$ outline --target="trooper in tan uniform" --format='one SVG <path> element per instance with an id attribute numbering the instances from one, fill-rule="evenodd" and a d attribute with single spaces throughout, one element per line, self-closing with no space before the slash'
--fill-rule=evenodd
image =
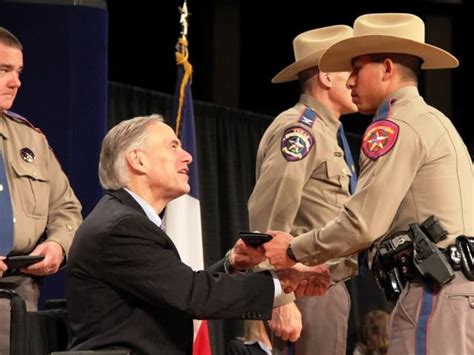
<path id="1" fill-rule="evenodd" d="M 301 94 L 299 101 L 295 106 L 278 115 L 262 137 L 257 154 L 256 175 L 256 184 L 248 203 L 251 230 L 279 229 L 296 235 L 321 227 L 328 221 L 336 216 L 343 203 L 349 196 L 349 184 L 351 169 L 346 164 L 343 151 L 338 144 L 337 134 L 341 125 L 339 119 L 340 115 L 354 112 L 358 109 L 351 100 L 350 91 L 345 85 L 349 73 L 327 73 L 319 71 L 318 62 L 323 51 L 336 42 L 352 36 L 352 28 L 344 25 L 336 25 L 308 31 L 296 36 L 293 42 L 296 60 L 273 78 L 272 82 L 277 84 L 299 79 Z M 295 303 L 290 295 L 280 301 L 281 305 L 274 309 L 270 327 L 276 335 L 284 339 L 297 340 L 302 324 L 301 338 L 296 342 L 296 353 L 302 355 L 314 354 L 316 348 L 319 354 L 345 355 L 350 302 L 349 295 L 344 283 L 338 283 L 323 296 L 302 298 Z M 349 264 L 337 263 L 338 267 L 333 269 L 333 279 L 340 277 L 335 273 L 351 275 L 356 265 L 352 259 Z M 287 343 L 275 337 L 273 337 L 273 353 L 287 353 Z"/>
<path id="2" fill-rule="evenodd" d="M 8 182 L 13 215 L 13 248 L 9 255 L 45 255 L 45 259 L 23 270 L 24 276 L 7 276 L 7 265 L 2 261 L 6 255 L 0 255 L 0 288 L 14 290 L 26 301 L 28 310 L 36 310 L 38 301 L 39 293 L 37 280 L 42 277 L 56 273 L 61 265 L 63 265 L 75 232 L 82 219 L 81 214 L 81 206 L 74 194 L 64 173 L 49 146 L 46 137 L 25 119 L 18 115 L 8 111 L 12 105 L 21 84 L 20 76 L 23 66 L 22 46 L 16 37 L 5 29 L 0 27 L 0 150 L 4 156 L 0 164 L 4 164 Z M 0 354 L 9 354 L 9 303 L 2 299 L 0 303 Z M 0 193 L 4 193 L 6 189 L 2 186 Z"/>
<path id="3" fill-rule="evenodd" d="M 442 49 L 424 43 L 424 22 L 416 16 L 409 14 L 369 14 L 359 17 L 354 24 L 354 37 L 340 42 L 330 47 L 321 58 L 320 69 L 330 71 L 353 70 L 347 82 L 359 111 L 366 114 L 375 114 L 374 120 L 364 135 L 360 162 L 361 169 L 356 193 L 345 202 L 339 215 L 323 227 L 298 236 L 294 239 L 286 233 L 274 233 L 274 239 L 265 246 L 267 256 L 276 267 L 291 266 L 296 260 L 310 264 L 322 263 L 332 258 L 351 254 L 378 243 L 395 232 L 408 230 L 410 223 L 421 223 L 431 215 L 435 215 L 448 232 L 447 238 L 436 244 L 438 248 L 443 249 L 454 244 L 458 235 L 474 236 L 474 198 L 472 162 L 466 147 L 450 120 L 442 113 L 424 102 L 417 89 L 417 77 L 420 69 L 454 68 L 458 66 L 457 59 Z M 420 276 L 408 282 L 402 291 L 391 317 L 389 354 L 474 354 L 474 283 L 468 280 L 461 271 L 455 271 L 454 279 L 441 288 L 433 290 Z"/>

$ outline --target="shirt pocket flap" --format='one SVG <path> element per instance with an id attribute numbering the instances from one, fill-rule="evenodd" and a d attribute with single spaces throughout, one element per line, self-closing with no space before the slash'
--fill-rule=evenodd
<path id="1" fill-rule="evenodd" d="M 24 163 L 17 161 L 11 161 L 11 165 L 14 171 L 18 177 L 26 177 L 30 178 L 34 180 L 42 181 L 46 182 L 49 181 L 49 177 L 48 170 L 45 166 L 41 166 L 37 164 L 28 163 Z"/>
<path id="2" fill-rule="evenodd" d="M 352 175 L 350 170 L 342 159 L 340 160 L 330 160 L 326 161 L 327 172 L 328 178 L 333 178 L 339 176 L 352 176 Z"/>

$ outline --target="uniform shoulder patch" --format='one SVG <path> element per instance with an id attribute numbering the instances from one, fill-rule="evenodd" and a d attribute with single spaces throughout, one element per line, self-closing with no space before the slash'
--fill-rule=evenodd
<path id="1" fill-rule="evenodd" d="M 377 160 L 380 157 L 388 153 L 394 146 L 397 140 L 399 131 L 399 126 L 392 121 L 381 119 L 374 122 L 369 126 L 364 134 L 362 142 L 362 150 L 366 156 L 373 160 Z"/>
<path id="2" fill-rule="evenodd" d="M 285 130 L 282 137 L 281 142 L 281 151 L 284 158 L 288 161 L 298 161 L 304 159 L 308 154 L 312 148 L 314 144 L 315 140 L 313 135 L 309 131 L 302 127 L 298 126 L 294 126 Z"/>

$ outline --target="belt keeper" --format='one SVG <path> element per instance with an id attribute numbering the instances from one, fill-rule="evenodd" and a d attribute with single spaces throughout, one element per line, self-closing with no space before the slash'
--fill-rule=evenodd
<path id="1" fill-rule="evenodd" d="M 461 253 L 456 245 L 452 245 L 447 248 L 443 250 L 443 253 L 452 267 L 454 271 L 460 271 L 462 268 L 462 257 Z"/>

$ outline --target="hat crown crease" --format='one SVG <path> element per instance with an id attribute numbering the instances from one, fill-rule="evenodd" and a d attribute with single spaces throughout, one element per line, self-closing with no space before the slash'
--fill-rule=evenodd
<path id="1" fill-rule="evenodd" d="M 327 49 L 331 45 L 339 40 L 352 36 L 352 30 L 350 27 L 343 25 L 336 25 L 334 26 L 313 30 L 311 30 L 301 34 L 294 39 L 293 46 L 295 56 L 295 60 L 299 60 L 313 53 Z"/>
<path id="2" fill-rule="evenodd" d="M 405 14 L 390 14 L 376 15 L 372 14 L 370 15 L 363 16 L 354 22 L 354 37 L 372 35 L 389 36 L 398 37 L 422 43 L 425 43 L 425 27 L 423 21 L 416 16 Z"/>

